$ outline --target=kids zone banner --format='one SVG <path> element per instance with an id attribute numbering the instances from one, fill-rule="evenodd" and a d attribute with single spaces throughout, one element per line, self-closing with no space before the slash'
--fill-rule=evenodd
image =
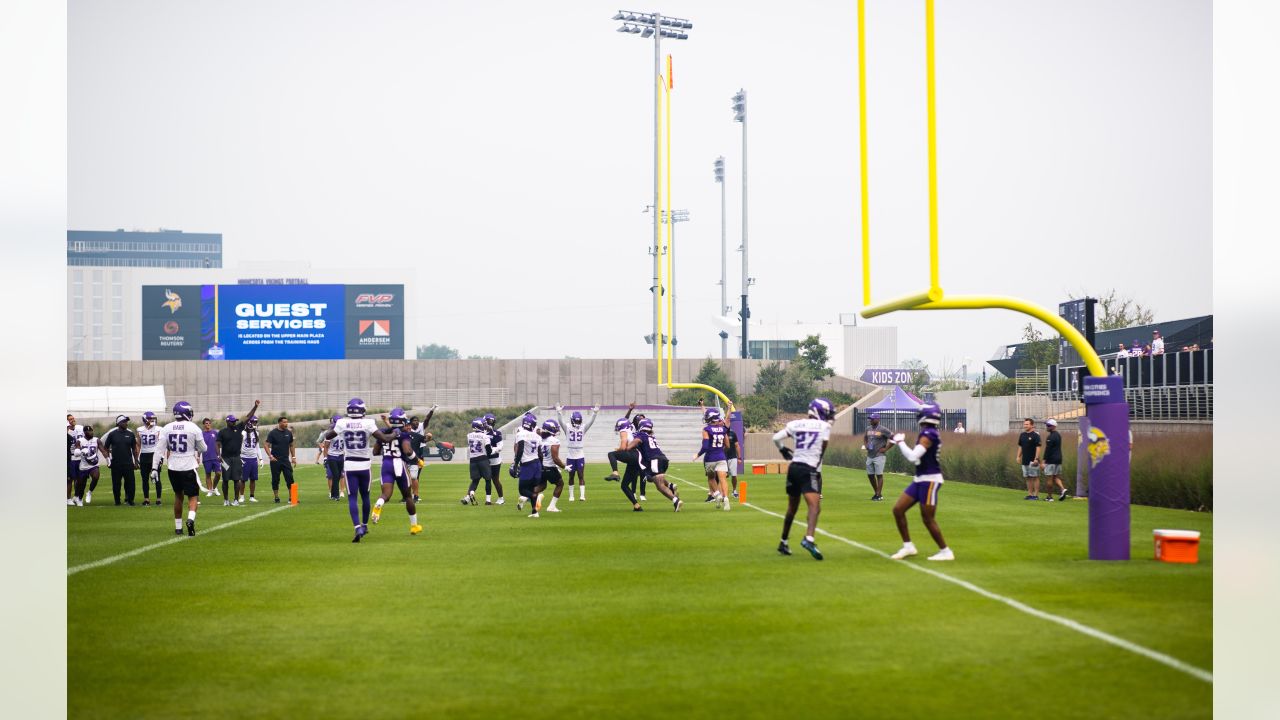
<path id="1" fill-rule="evenodd" d="M 399 359 L 403 357 L 403 285 L 236 285 L 171 286 L 145 286 L 143 290 L 144 310 L 143 359 L 271 360 L 280 359 Z M 184 334 L 181 343 L 165 339 L 166 323 L 177 322 L 166 317 L 175 294 L 180 296 L 181 310 L 191 331 Z M 195 336 L 192 316 L 199 318 L 199 334 Z"/>

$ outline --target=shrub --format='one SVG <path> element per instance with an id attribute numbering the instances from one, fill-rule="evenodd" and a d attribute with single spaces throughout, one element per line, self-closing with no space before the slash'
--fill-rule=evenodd
<path id="1" fill-rule="evenodd" d="M 710 386 L 718 389 L 736 404 L 738 399 L 736 386 L 717 362 L 708 357 L 700 369 L 693 382 Z M 709 406 L 717 405 L 718 399 L 714 394 L 703 390 L 686 388 L 678 390 L 670 395 L 669 403 L 673 405 L 688 406 L 695 406 L 699 404 L 699 400 Z"/>
<path id="2" fill-rule="evenodd" d="M 1130 490 L 1131 502 L 1135 504 L 1210 512 L 1213 508 L 1212 487 L 1212 438 L 1210 432 L 1139 435 L 1135 439 L 1131 463 Z M 1008 436 L 962 435 L 944 433 L 941 460 L 944 476 L 949 480 L 1016 489 L 1025 489 L 1020 467 L 1014 460 L 1017 434 L 1011 432 Z M 861 438 L 856 436 L 833 436 L 824 462 L 837 466 L 858 469 L 864 468 L 865 455 L 861 449 Z M 1064 464 L 1063 473 L 1064 484 L 1075 493 L 1077 433 L 1063 433 Z M 914 474 L 914 467 L 895 449 L 887 454 L 886 472 Z"/>

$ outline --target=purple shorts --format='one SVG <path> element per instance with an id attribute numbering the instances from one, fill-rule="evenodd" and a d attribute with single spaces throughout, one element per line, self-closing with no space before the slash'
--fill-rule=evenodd
<path id="1" fill-rule="evenodd" d="M 203 467 L 206 473 L 220 473 L 222 469 L 220 461 L 215 458 L 213 459 L 203 459 Z"/>
<path id="2" fill-rule="evenodd" d="M 406 496 L 409 492 L 409 485 L 407 475 L 403 474 L 397 475 L 394 468 L 394 459 L 384 456 L 382 466 L 381 481 L 382 485 L 395 484 Z"/>
<path id="3" fill-rule="evenodd" d="M 540 460 L 535 460 L 523 463 L 519 466 L 518 479 L 522 481 L 540 480 L 542 475 L 542 466 Z"/>
<path id="4" fill-rule="evenodd" d="M 585 467 L 585 458 L 579 458 L 575 459 L 565 459 L 566 465 L 568 471 L 572 472 L 576 471 L 580 473 L 584 471 Z"/>
<path id="5" fill-rule="evenodd" d="M 243 459 L 243 480 L 247 481 L 252 480 L 256 482 L 258 475 L 259 460 L 256 457 Z"/>
<path id="6" fill-rule="evenodd" d="M 904 492 L 909 496 L 915 499 L 918 503 L 936 507 L 942 483 L 938 482 L 916 481 L 908 485 Z"/>
<path id="7" fill-rule="evenodd" d="M 368 468 L 364 470 L 345 470 L 345 474 L 347 481 L 349 494 L 354 498 L 357 491 L 363 489 L 367 494 L 370 484 L 371 472 Z"/>

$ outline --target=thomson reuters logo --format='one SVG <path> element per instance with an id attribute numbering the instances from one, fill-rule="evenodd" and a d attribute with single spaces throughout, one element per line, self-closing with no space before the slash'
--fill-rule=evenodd
<path id="1" fill-rule="evenodd" d="M 354 306 L 358 308 L 371 308 L 390 307 L 396 296 L 390 293 L 363 293 L 356 296 L 354 302 Z"/>
<path id="2" fill-rule="evenodd" d="M 176 335 L 180 330 L 180 325 L 175 321 L 168 321 L 163 325 L 163 330 L 166 335 Z"/>

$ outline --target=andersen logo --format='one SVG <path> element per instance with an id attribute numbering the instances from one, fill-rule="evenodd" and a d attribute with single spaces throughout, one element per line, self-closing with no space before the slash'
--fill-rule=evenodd
<path id="1" fill-rule="evenodd" d="M 391 345 L 391 320 L 360 320 L 358 324 L 359 335 L 358 346 L 368 346 Z"/>

